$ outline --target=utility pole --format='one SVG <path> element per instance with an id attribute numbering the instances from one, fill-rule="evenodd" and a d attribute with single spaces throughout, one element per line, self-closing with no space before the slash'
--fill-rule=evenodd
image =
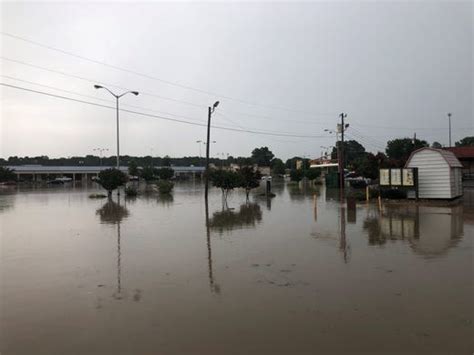
<path id="1" fill-rule="evenodd" d="M 207 196 L 208 192 L 209 182 L 209 162 L 210 142 L 210 130 L 211 118 L 212 114 L 218 105 L 220 101 L 216 101 L 213 105 L 212 107 L 208 106 L 208 117 L 207 134 L 206 155 L 205 179 L 205 195 Z"/>
<path id="2" fill-rule="evenodd" d="M 450 144 L 452 143 L 451 140 L 451 118 L 452 114 L 450 113 L 446 114 L 448 115 L 449 125 L 449 147 L 453 146 Z"/>
<path id="3" fill-rule="evenodd" d="M 341 124 L 340 128 L 341 132 L 341 140 L 339 146 L 338 158 L 339 160 L 339 173 L 340 171 L 339 181 L 341 192 L 341 198 L 343 197 L 344 185 L 344 170 L 345 166 L 344 147 L 344 132 L 346 127 L 344 122 L 344 118 L 348 116 L 346 115 L 348 114 L 342 113 L 340 115 L 341 120 Z"/>

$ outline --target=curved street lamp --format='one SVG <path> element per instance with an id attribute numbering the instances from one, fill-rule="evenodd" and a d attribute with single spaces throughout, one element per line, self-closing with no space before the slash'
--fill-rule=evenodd
<path id="1" fill-rule="evenodd" d="M 117 142 L 117 157 L 116 168 L 119 169 L 120 167 L 120 162 L 119 143 L 119 99 L 127 94 L 131 93 L 132 94 L 138 97 L 139 93 L 138 91 L 127 91 L 119 95 L 116 94 L 110 90 L 106 87 L 99 85 L 94 85 L 95 90 L 96 89 L 104 89 L 110 93 L 111 95 L 115 97 L 116 101 L 116 120 Z"/>

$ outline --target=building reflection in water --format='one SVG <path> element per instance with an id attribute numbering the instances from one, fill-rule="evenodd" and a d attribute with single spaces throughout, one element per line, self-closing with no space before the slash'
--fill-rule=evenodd
<path id="1" fill-rule="evenodd" d="M 384 207 L 384 211 L 373 213 L 368 215 L 364 222 L 363 227 L 367 232 L 368 238 L 369 245 L 383 245 L 390 241 L 402 240 L 408 242 L 415 253 L 428 257 L 436 257 L 442 255 L 446 252 L 453 246 L 457 244 L 463 234 L 463 205 L 451 207 L 412 206 L 396 207 Z"/>
<path id="2" fill-rule="evenodd" d="M 108 224 L 116 225 L 117 231 L 117 288 L 113 295 L 115 299 L 119 300 L 123 299 L 122 287 L 121 282 L 121 222 L 129 216 L 129 212 L 127 208 L 121 205 L 120 197 L 119 195 L 116 203 L 110 198 L 101 208 L 96 211 L 96 214 L 100 216 L 101 223 Z"/>

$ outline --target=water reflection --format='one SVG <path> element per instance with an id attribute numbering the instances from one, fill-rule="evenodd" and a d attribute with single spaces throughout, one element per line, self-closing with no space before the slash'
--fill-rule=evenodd
<path id="1" fill-rule="evenodd" d="M 246 227 L 255 227 L 262 219 L 262 212 L 259 204 L 255 203 L 248 203 L 240 206 L 238 213 L 230 209 L 223 209 L 222 211 L 213 213 L 213 217 L 209 221 L 209 227 L 221 234 L 225 231 L 229 231 Z"/>
<path id="2" fill-rule="evenodd" d="M 121 280 L 121 255 L 122 257 L 121 248 L 121 222 L 129 216 L 129 212 L 127 208 L 121 205 L 120 197 L 119 196 L 117 202 L 115 202 L 110 198 L 101 208 L 96 211 L 96 214 L 100 216 L 101 223 L 108 224 L 115 224 L 117 232 L 117 261 L 116 265 L 117 273 L 117 283 L 116 290 L 112 296 L 117 300 L 123 299 Z"/>
<path id="3" fill-rule="evenodd" d="M 350 246 L 347 241 L 346 230 L 346 208 L 343 202 L 337 208 L 337 220 L 336 217 L 336 213 L 331 213 L 330 216 L 325 216 L 318 224 L 318 199 L 323 198 L 315 192 L 313 195 L 313 217 L 315 224 L 311 233 L 312 236 L 318 239 L 323 240 L 330 241 L 334 246 L 338 248 L 342 255 L 344 262 L 348 263 L 350 259 Z M 347 218 L 350 224 L 351 222 L 351 218 L 355 218 L 355 205 L 348 203 L 347 208 Z M 331 223 L 326 224 L 328 218 L 332 219 Z M 337 224 L 337 232 L 335 229 Z"/>
<path id="4" fill-rule="evenodd" d="M 289 183 L 287 186 L 289 196 L 291 200 L 296 201 L 302 201 L 307 198 L 311 198 L 315 194 L 321 194 L 321 185 L 314 185 L 314 183 L 310 181 L 302 181 L 298 183 Z"/>
<path id="5" fill-rule="evenodd" d="M 15 197 L 14 195 L 9 195 L 11 196 L 5 196 L 6 198 L 0 200 L 0 213 L 3 213 L 10 209 L 12 209 L 14 205 Z"/>
<path id="6" fill-rule="evenodd" d="M 95 213 L 100 216 L 101 222 L 107 224 L 117 224 L 121 222 L 121 221 L 129 216 L 129 212 L 128 209 L 120 204 L 120 197 L 117 203 L 110 199 L 100 208 Z"/>
<path id="7" fill-rule="evenodd" d="M 215 280 L 213 265 L 211 237 L 211 230 L 216 231 L 220 234 L 222 234 L 226 231 L 247 227 L 255 227 L 262 219 L 262 212 L 259 204 L 255 203 L 248 203 L 241 205 L 238 212 L 224 207 L 222 211 L 214 212 L 212 218 L 210 218 L 208 193 L 205 193 L 205 215 L 206 237 L 206 241 L 208 265 L 208 274 L 210 289 L 212 293 L 221 294 L 221 287 Z M 267 198 L 267 208 L 271 208 L 271 198 Z"/>
<path id="8" fill-rule="evenodd" d="M 174 201 L 174 199 L 173 194 L 159 194 L 155 192 L 151 191 L 146 191 L 146 192 L 140 195 L 138 199 L 143 200 L 149 202 L 155 202 L 159 204 L 167 207 L 171 207 L 171 206 Z"/>
<path id="9" fill-rule="evenodd" d="M 206 237 L 206 243 L 208 255 L 207 254 L 208 264 L 208 274 L 210 289 L 212 293 L 220 294 L 221 290 L 220 286 L 214 281 L 213 268 L 212 252 L 212 248 L 210 234 L 209 206 L 208 199 L 208 191 L 206 191 L 205 196 L 205 215 Z"/>
<path id="10" fill-rule="evenodd" d="M 463 205 L 452 207 L 409 206 L 399 207 L 385 207 L 383 212 L 377 212 L 371 215 L 369 214 L 363 223 L 363 227 L 367 232 L 369 245 L 383 245 L 390 241 L 403 240 L 409 243 L 414 252 L 429 258 L 438 256 L 443 254 L 458 242 L 463 233 Z"/>

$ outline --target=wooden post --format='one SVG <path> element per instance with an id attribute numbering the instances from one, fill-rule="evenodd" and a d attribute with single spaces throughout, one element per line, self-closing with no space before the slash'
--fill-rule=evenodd
<path id="1" fill-rule="evenodd" d="M 370 186 L 366 186 L 366 201 L 368 202 L 370 198 L 369 187 Z"/>

